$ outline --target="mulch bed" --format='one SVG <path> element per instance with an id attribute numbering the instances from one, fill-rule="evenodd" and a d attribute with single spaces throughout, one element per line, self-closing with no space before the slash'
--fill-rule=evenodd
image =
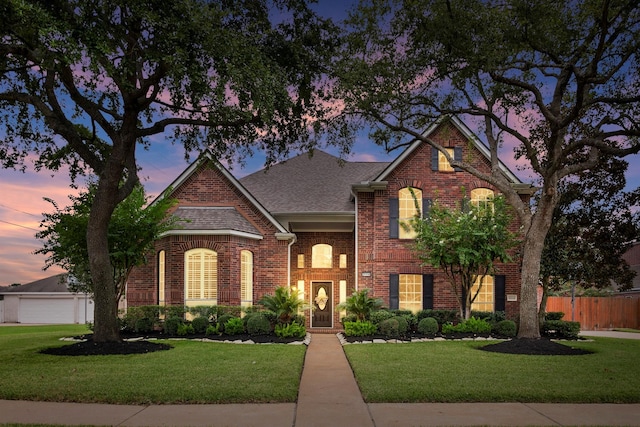
<path id="1" fill-rule="evenodd" d="M 256 343 L 271 343 L 286 344 L 302 340 L 295 338 L 281 338 L 274 335 L 250 335 L 246 334 L 229 336 L 230 335 L 190 335 L 187 337 L 173 336 L 169 336 L 160 332 L 144 335 L 143 336 L 122 334 L 121 338 L 125 339 L 130 338 L 144 338 L 140 340 L 116 342 L 98 343 L 93 341 L 91 334 L 73 337 L 79 340 L 83 340 L 59 347 L 49 348 L 39 351 L 44 354 L 67 356 L 117 355 L 134 354 L 141 354 L 172 349 L 172 345 L 154 342 L 153 340 L 160 339 L 206 339 L 214 341 L 246 341 L 250 340 Z"/>
<path id="2" fill-rule="evenodd" d="M 520 338 L 489 345 L 480 348 L 480 350 L 502 353 L 513 354 L 538 355 L 557 355 L 562 356 L 567 355 L 580 355 L 591 354 L 592 352 L 585 350 L 571 347 L 567 345 L 544 338 L 531 339 L 527 338 Z"/>

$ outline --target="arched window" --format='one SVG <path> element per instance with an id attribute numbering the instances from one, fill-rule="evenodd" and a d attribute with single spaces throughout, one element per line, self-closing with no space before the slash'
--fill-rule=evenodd
<path id="1" fill-rule="evenodd" d="M 416 233 L 410 226 L 410 222 L 417 214 L 422 212 L 422 191 L 418 189 L 406 187 L 399 190 L 398 195 L 399 216 L 398 214 L 399 228 L 398 237 L 401 239 L 412 239 L 416 237 Z"/>
<path id="2" fill-rule="evenodd" d="M 243 250 L 240 252 L 241 256 L 241 306 L 253 306 L 253 253 L 247 250 Z"/>
<path id="3" fill-rule="evenodd" d="M 217 252 L 208 249 L 198 248 L 185 252 L 185 305 L 213 305 L 217 304 L 217 281 L 218 277 L 217 264 Z"/>
<path id="4" fill-rule="evenodd" d="M 166 272 L 165 267 L 165 252 L 166 251 L 162 250 L 158 252 L 158 263 L 157 261 L 158 269 L 158 305 L 163 306 L 165 305 L 165 276 Z"/>
<path id="5" fill-rule="evenodd" d="M 332 268 L 332 246 L 327 244 L 317 244 L 312 247 L 312 268 Z"/>
<path id="6" fill-rule="evenodd" d="M 488 208 L 493 206 L 493 200 L 495 196 L 494 191 L 490 189 L 486 188 L 477 188 L 472 190 L 470 195 L 471 197 L 471 204 L 474 206 L 484 208 Z"/>

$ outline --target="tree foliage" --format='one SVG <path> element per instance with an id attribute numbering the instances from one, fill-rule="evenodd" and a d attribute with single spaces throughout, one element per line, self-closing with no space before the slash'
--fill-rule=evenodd
<path id="1" fill-rule="evenodd" d="M 343 101 L 343 115 L 332 123 L 333 139 L 353 138 L 364 123 L 372 126 L 371 136 L 380 144 L 390 149 L 417 138 L 440 151 L 452 164 L 495 186 L 505 197 L 523 226 L 524 241 L 521 280 L 519 337 L 539 337 L 536 294 L 542 249 L 559 196 L 558 185 L 563 179 L 587 170 L 598 169 L 606 156 L 622 157 L 640 151 L 640 57 L 640 7 L 635 0 L 585 0 L 569 2 L 514 0 L 478 0 L 459 2 L 436 0 L 379 0 L 361 2 L 351 15 L 346 42 L 334 70 L 336 76 L 335 95 Z M 491 172 L 485 173 L 467 162 L 454 160 L 442 146 L 421 134 L 427 125 L 443 114 L 454 114 L 478 129 L 490 150 Z M 503 144 L 513 144 L 517 158 L 523 158 L 538 181 L 539 193 L 534 206 L 500 171 L 498 153 Z"/>
<path id="2" fill-rule="evenodd" d="M 113 285 L 116 297 L 116 305 L 124 293 L 127 279 L 133 268 L 144 264 L 155 240 L 163 233 L 175 227 L 178 221 L 175 217 L 166 216 L 168 211 L 175 204 L 174 200 L 165 198 L 147 206 L 147 199 L 142 185 L 138 185 L 130 195 L 116 207 L 109 223 L 109 256 L 113 274 Z M 36 237 L 44 241 L 43 247 L 35 252 L 47 256 L 45 268 L 58 265 L 68 272 L 75 280 L 72 284 L 72 290 L 94 294 L 94 287 L 89 265 L 86 234 L 90 212 L 96 188 L 94 184 L 89 186 L 88 190 L 77 196 L 70 196 L 73 205 L 60 209 L 52 199 L 46 199 L 55 207 L 55 212 L 45 214 L 41 226 L 43 230 L 37 233 Z"/>
<path id="3" fill-rule="evenodd" d="M 630 192 L 623 191 L 626 185 L 624 174 L 628 166 L 627 162 L 611 157 L 601 169 L 585 172 L 578 175 L 576 179 L 567 180 L 560 185 L 560 200 L 554 211 L 553 223 L 545 241 L 541 267 L 540 280 L 543 287 L 543 299 L 540 309 L 540 319 L 544 317 L 546 298 L 551 291 L 559 291 L 567 282 L 585 288 L 605 289 L 615 284 L 621 291 L 631 287 L 635 273 L 622 256 L 640 236 L 640 213 L 632 211 L 631 207 L 640 204 L 640 188 Z"/>
<path id="4" fill-rule="evenodd" d="M 149 147 L 152 137 L 172 132 L 169 139 L 185 146 L 185 155 L 208 147 L 220 160 L 230 160 L 263 150 L 268 165 L 294 148 L 313 146 L 313 134 L 327 109 L 318 95 L 322 73 L 335 45 L 331 22 L 318 18 L 303 0 L 202 1 L 198 0 L 163 1 L 141 0 L 6 0 L 0 3 L 0 118 L 3 136 L 0 142 L 0 163 L 3 167 L 26 168 L 25 159 L 35 159 L 35 168 L 55 170 L 68 167 L 72 178 L 87 172 L 98 178 L 87 226 L 88 261 L 95 293 L 95 342 L 119 341 L 107 227 L 113 211 L 139 183 L 136 149 Z"/>
<path id="5" fill-rule="evenodd" d="M 509 231 L 512 219 L 508 213 L 503 197 L 496 197 L 490 202 L 453 209 L 436 202 L 430 209 L 427 218 L 415 217 L 410 223 L 417 234 L 413 248 L 423 263 L 440 269 L 444 272 L 458 301 L 462 318 L 469 319 L 472 305 L 482 288 L 481 284 L 474 293 L 472 288 L 477 278 L 495 274 L 497 261 L 504 263 L 512 261 L 511 250 L 519 246 L 520 242 L 514 232 Z"/>

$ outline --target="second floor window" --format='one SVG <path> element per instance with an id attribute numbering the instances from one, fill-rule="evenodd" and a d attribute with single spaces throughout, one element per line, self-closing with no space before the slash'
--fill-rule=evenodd
<path id="1" fill-rule="evenodd" d="M 399 224 L 398 237 L 401 239 L 413 239 L 416 237 L 416 233 L 410 226 L 411 219 L 413 219 L 417 214 L 422 213 L 422 191 L 418 189 L 403 188 L 399 190 L 398 197 L 399 210 L 398 217 Z"/>

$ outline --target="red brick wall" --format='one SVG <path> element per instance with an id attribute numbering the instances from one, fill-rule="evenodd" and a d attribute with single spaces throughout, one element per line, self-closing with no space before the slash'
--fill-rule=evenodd
<path id="1" fill-rule="evenodd" d="M 497 189 L 466 172 L 443 172 L 431 170 L 431 146 L 423 144 L 416 149 L 385 178 L 388 183 L 386 190 L 379 190 L 372 193 L 358 193 L 358 289 L 366 288 L 373 289 L 375 295 L 389 303 L 389 274 L 434 274 L 434 309 L 458 309 L 458 304 L 454 293 L 449 283 L 440 271 L 429 266 L 422 266 L 411 250 L 412 239 L 389 239 L 389 198 L 396 198 L 400 189 L 409 186 L 422 190 L 424 198 L 428 198 L 451 207 L 459 207 L 463 198 L 469 196 L 471 190 L 478 188 L 489 188 L 497 192 Z M 472 148 L 463 135 L 452 125 L 446 123 L 430 137 L 448 147 L 463 146 L 463 160 L 484 171 L 490 172 L 490 163 L 486 158 Z M 519 300 L 520 286 L 519 266 L 515 263 L 499 266 L 499 274 L 506 275 L 506 293 L 518 295 Z M 519 309 L 518 302 L 506 302 L 506 310 L 509 317 L 516 317 Z M 517 229 L 518 224 L 514 222 L 513 229 Z"/>
<path id="2" fill-rule="evenodd" d="M 218 255 L 218 304 L 240 305 L 240 251 L 244 249 L 252 251 L 254 258 L 254 303 L 267 293 L 273 294 L 276 287 L 287 285 L 287 242 L 276 240 L 275 235 L 277 228 L 253 206 L 245 196 L 233 186 L 217 168 L 204 164 L 198 168 L 183 184 L 174 190 L 172 197 L 179 199 L 179 206 L 232 206 L 263 234 L 263 240 L 256 240 L 233 236 L 168 236 L 156 242 L 154 252 L 147 257 L 149 263 L 134 270 L 128 281 L 127 302 L 129 306 L 158 304 L 157 263 L 157 253 L 161 250 L 165 250 L 165 300 L 167 305 L 178 305 L 184 303 L 184 253 L 188 250 L 196 248 L 207 248 L 216 251 Z"/>

